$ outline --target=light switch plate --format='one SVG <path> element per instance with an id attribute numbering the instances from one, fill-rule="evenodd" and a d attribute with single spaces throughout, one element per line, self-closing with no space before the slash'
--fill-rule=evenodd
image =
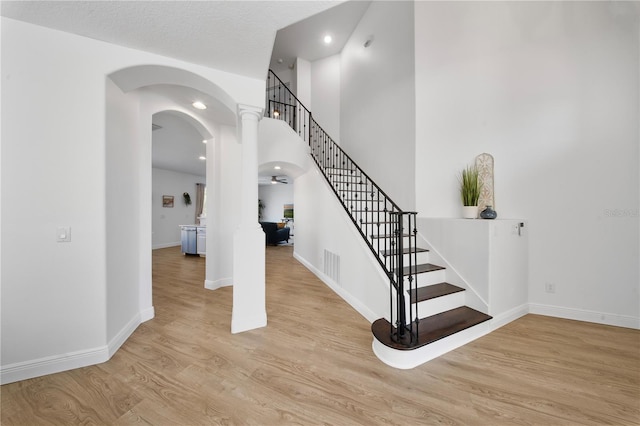
<path id="1" fill-rule="evenodd" d="M 57 242 L 70 242 L 71 240 L 71 228 L 69 227 L 58 227 L 57 230 Z"/>

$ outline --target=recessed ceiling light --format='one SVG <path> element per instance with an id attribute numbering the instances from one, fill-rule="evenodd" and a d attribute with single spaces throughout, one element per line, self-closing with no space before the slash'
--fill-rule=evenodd
<path id="1" fill-rule="evenodd" d="M 204 139 L 203 138 L 202 143 L 206 144 L 208 142 L 206 141 L 208 140 Z"/>
<path id="2" fill-rule="evenodd" d="M 327 34 L 327 35 L 324 36 L 324 40 L 323 38 L 325 44 L 330 44 L 332 41 L 332 36 Z"/>
<path id="3" fill-rule="evenodd" d="M 206 157 L 204 156 L 200 156 L 199 159 L 202 160 L 206 160 Z"/>
<path id="4" fill-rule="evenodd" d="M 282 168 L 279 166 L 275 166 L 274 169 L 279 170 Z"/>
<path id="5" fill-rule="evenodd" d="M 203 110 L 207 108 L 207 106 L 203 103 L 199 101 L 197 101 L 192 103 L 192 106 L 197 109 Z"/>

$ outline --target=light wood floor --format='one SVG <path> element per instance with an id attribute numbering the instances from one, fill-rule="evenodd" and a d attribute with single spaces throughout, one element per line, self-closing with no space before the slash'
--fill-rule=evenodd
<path id="1" fill-rule="evenodd" d="M 2 425 L 74 424 L 239 425 L 329 424 L 334 425 L 410 425 L 435 424 L 490 425 L 569 425 L 640 425 L 640 331 L 530 315 L 526 316 L 466 346 L 410 371 L 391 369 L 377 360 L 371 349 L 370 324 L 292 258 L 292 247 L 267 247 L 267 328 L 230 335 L 232 288 L 211 291 L 203 289 L 204 258 L 181 256 L 177 248 L 154 250 L 154 304 L 157 317 L 141 325 L 108 363 L 1 386 Z"/>

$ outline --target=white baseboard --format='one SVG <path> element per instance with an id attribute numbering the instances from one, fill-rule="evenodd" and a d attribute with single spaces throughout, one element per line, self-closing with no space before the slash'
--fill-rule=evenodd
<path id="1" fill-rule="evenodd" d="M 343 299 L 359 313 L 371 323 L 380 317 L 364 305 L 358 300 L 322 272 L 316 268 L 309 262 L 296 253 L 294 252 L 293 256 L 297 260 L 313 273 L 324 283 Z"/>
<path id="2" fill-rule="evenodd" d="M 636 317 L 607 313 L 585 310 L 533 303 L 529 303 L 529 313 L 575 320 L 602 324 L 636 329 L 640 329 L 640 318 Z"/>
<path id="3" fill-rule="evenodd" d="M 140 323 L 146 322 L 147 321 L 153 319 L 155 315 L 155 311 L 153 306 L 150 307 L 142 310 L 141 309 L 140 316 Z"/>
<path id="4" fill-rule="evenodd" d="M 152 250 L 166 248 L 178 246 L 181 246 L 181 242 L 179 240 L 178 242 L 174 242 L 166 243 L 156 244 L 152 246 Z"/>
<path id="5" fill-rule="evenodd" d="M 224 279 L 214 280 L 216 281 L 210 280 L 205 280 L 204 283 L 204 288 L 211 290 L 215 290 L 222 287 L 231 286 L 233 285 L 233 279 L 231 278 L 222 278 Z"/>
<path id="6" fill-rule="evenodd" d="M 0 367 L 0 385 L 32 378 L 98 364 L 108 361 L 143 321 L 153 318 L 154 312 L 153 307 L 148 309 L 135 315 L 114 337 L 107 345 L 94 348 L 57 355 L 50 356 L 28 361 L 20 362 Z"/>
<path id="7" fill-rule="evenodd" d="M 32 378 L 102 363 L 109 359 L 108 347 L 106 345 L 100 347 L 68 353 L 63 355 L 56 355 L 12 364 L 0 367 L 0 384 L 5 384 Z"/>
<path id="8" fill-rule="evenodd" d="M 138 313 L 115 335 L 107 345 L 108 349 L 108 358 L 110 359 L 142 322 L 141 319 L 140 313 Z"/>
<path id="9" fill-rule="evenodd" d="M 234 316 L 232 311 L 231 332 L 233 334 L 235 334 L 259 328 L 266 327 L 267 323 L 267 317 L 266 311 L 258 315 L 248 318 L 244 316 L 240 319 Z"/>
<path id="10" fill-rule="evenodd" d="M 526 303 L 499 314 L 494 315 L 490 314 L 493 318 L 490 321 L 492 331 L 497 329 L 529 313 L 529 305 Z"/>

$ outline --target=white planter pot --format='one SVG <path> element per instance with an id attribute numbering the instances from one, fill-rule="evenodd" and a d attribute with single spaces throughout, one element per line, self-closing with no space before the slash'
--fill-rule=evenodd
<path id="1" fill-rule="evenodd" d="M 462 209 L 462 214 L 463 218 L 468 219 L 474 219 L 478 217 L 478 207 L 476 206 L 463 206 Z"/>

